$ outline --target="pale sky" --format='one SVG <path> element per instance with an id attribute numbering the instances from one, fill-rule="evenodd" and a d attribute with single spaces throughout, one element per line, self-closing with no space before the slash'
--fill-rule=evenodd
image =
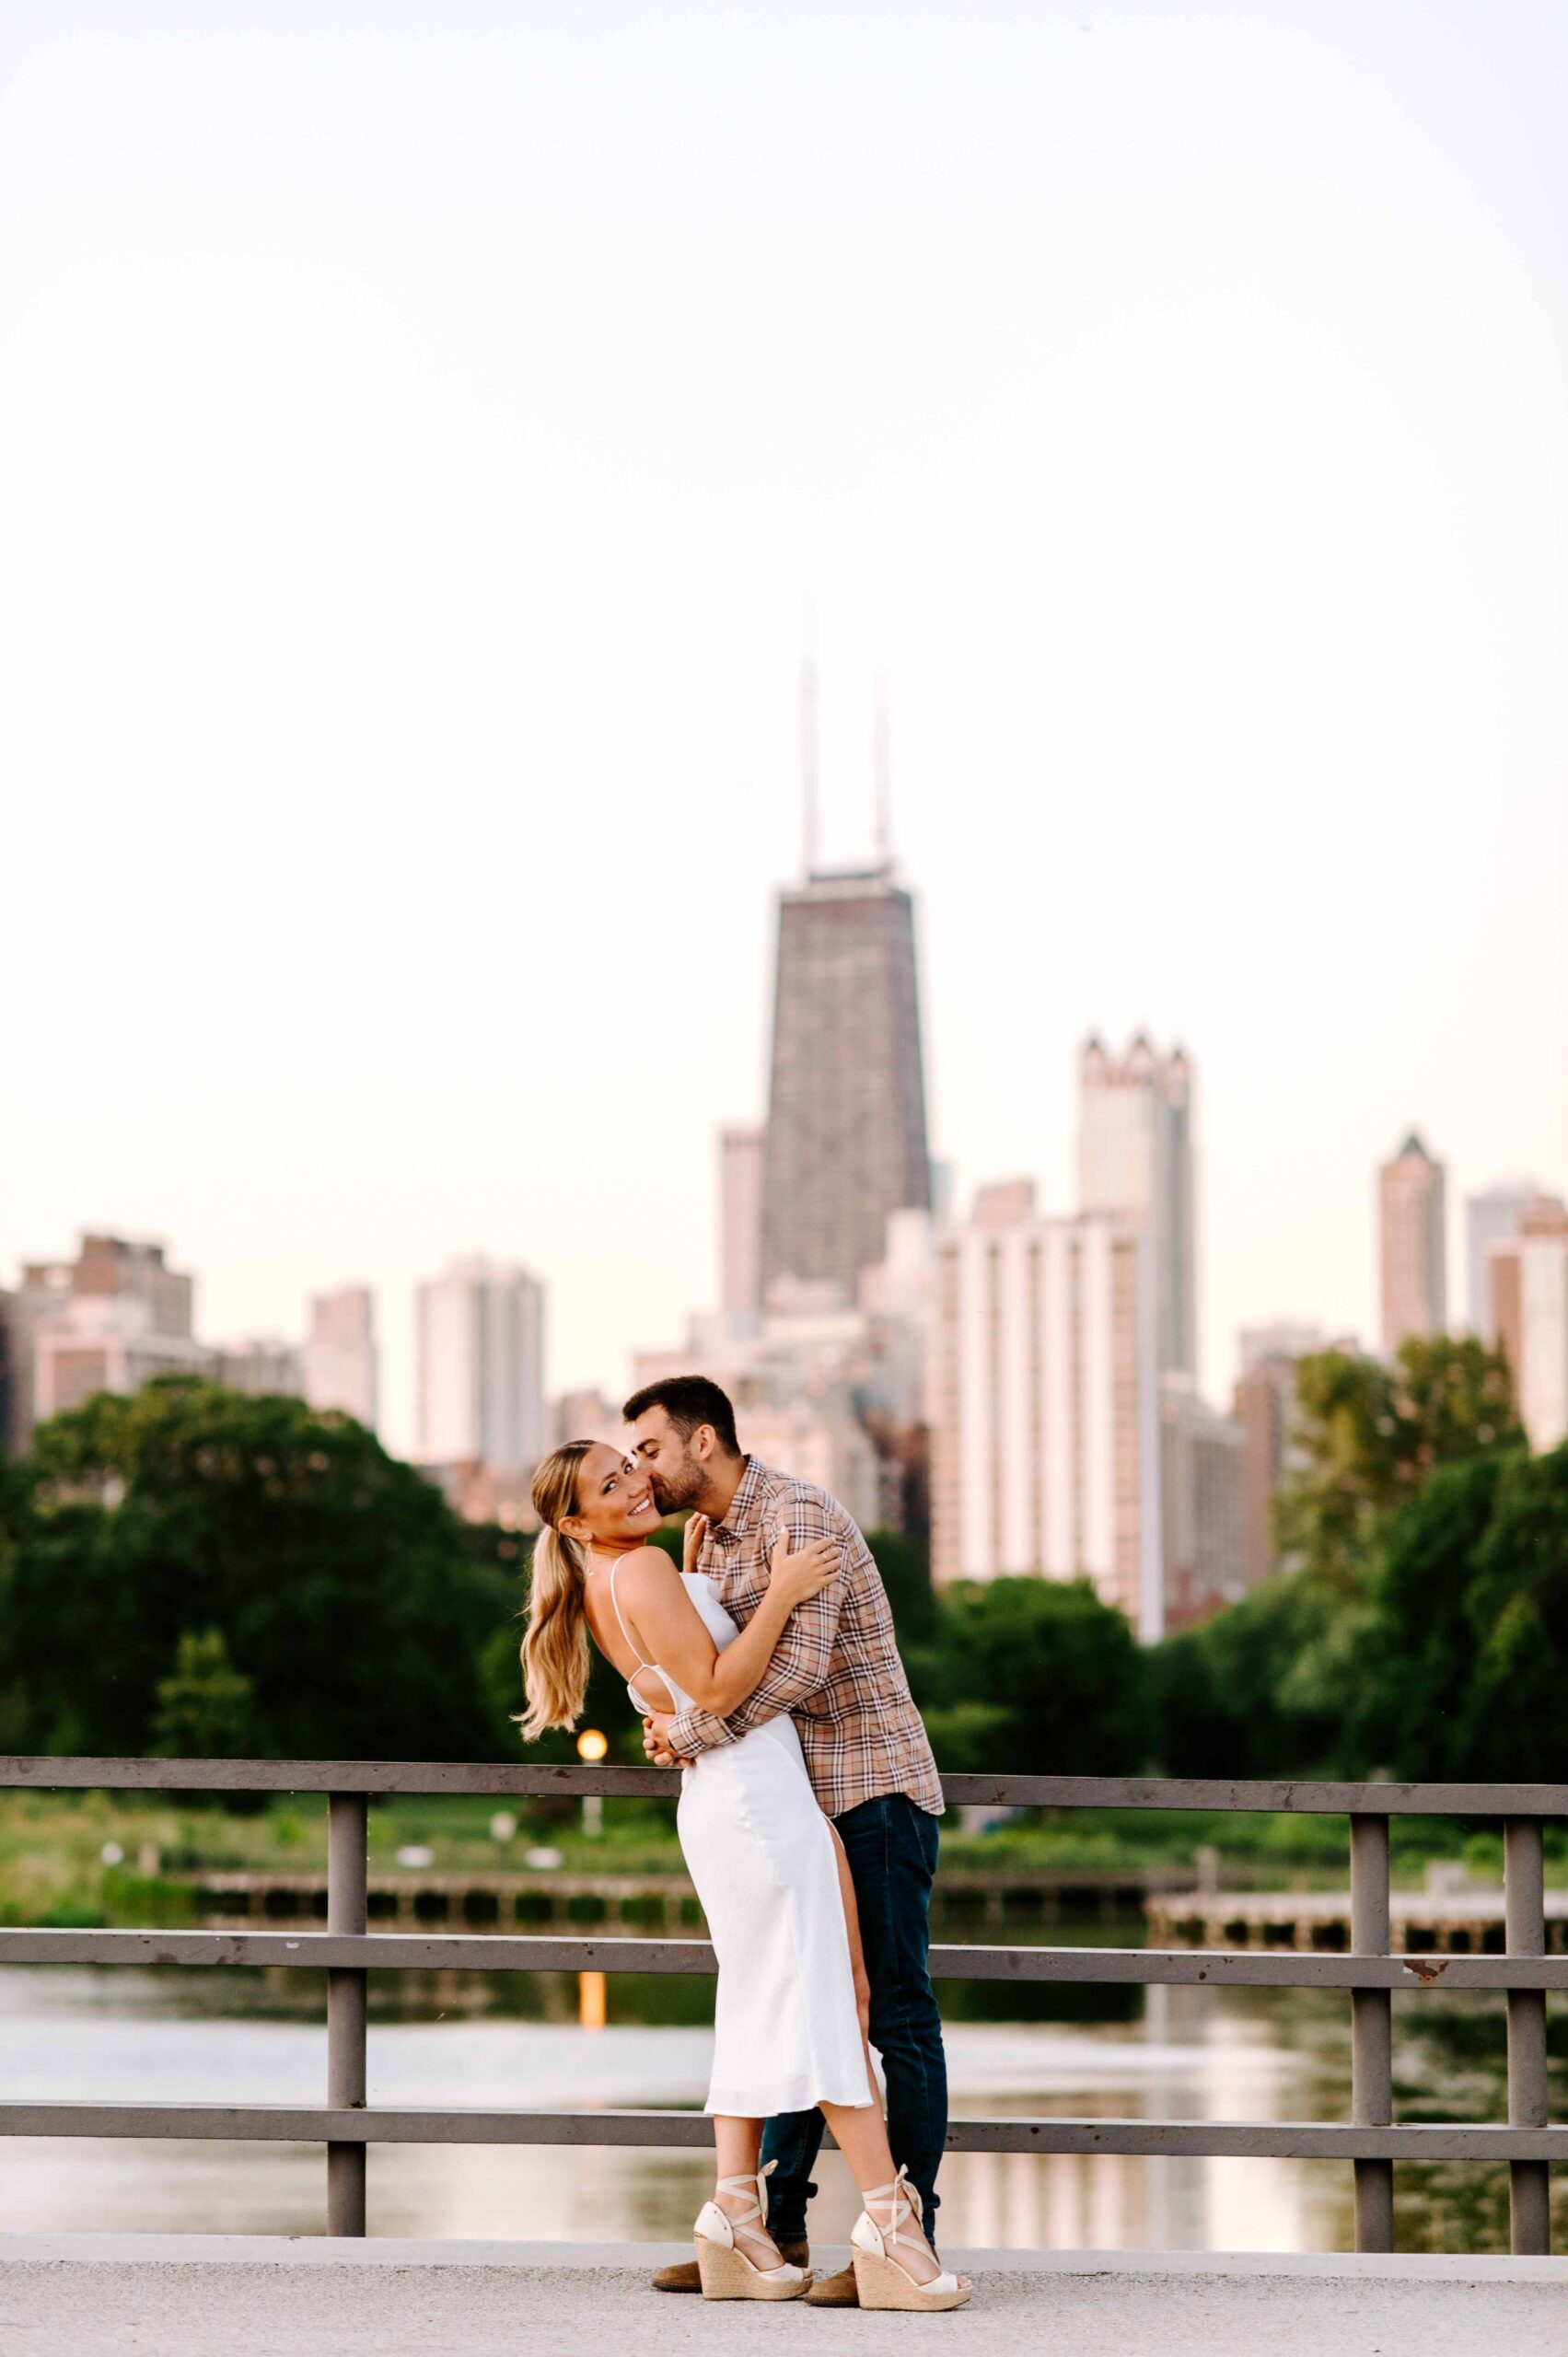
<path id="1" fill-rule="evenodd" d="M 105 6 L 14 0 L 0 18 L 1 1282 L 91 1225 L 159 1236 L 200 1278 L 201 1331 L 299 1330 L 308 1289 L 357 1277 L 378 1288 L 394 1446 L 409 1443 L 411 1286 L 453 1250 L 518 1256 L 551 1285 L 551 1383 L 604 1382 L 713 1296 L 713 1132 L 763 1109 L 773 891 L 797 864 L 796 668 L 809 611 L 821 665 L 828 850 L 865 846 L 874 674 L 890 676 L 898 845 L 920 900 L 933 1145 L 972 1184 L 1026 1169 L 1069 1207 L 1074 1052 L 1086 1029 L 1182 1038 L 1198 1064 L 1203 1372 L 1225 1394 L 1238 1325 L 1282 1313 L 1373 1333 L 1373 1167 L 1415 1122 L 1449 1166 L 1457 1308 L 1461 1193 L 1512 1172 L 1568 1185 L 1565 656 L 1568 635 L 1568 17 L 1558 0 L 1260 0 L 1253 6 Z"/>

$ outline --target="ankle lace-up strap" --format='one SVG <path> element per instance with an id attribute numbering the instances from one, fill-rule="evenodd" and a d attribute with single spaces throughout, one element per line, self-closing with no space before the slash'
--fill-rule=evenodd
<path id="1" fill-rule="evenodd" d="M 915 2237 L 900 2233 L 900 2227 L 917 2214 L 908 2190 L 908 2165 L 901 2168 L 890 2185 L 866 2190 L 863 2195 L 863 2202 L 869 2214 L 873 2204 L 888 2203 L 891 2213 L 885 2228 L 880 2220 L 875 2221 L 889 2244 L 924 2250 L 927 2247 L 923 2236 Z"/>
<path id="2" fill-rule="evenodd" d="M 900 2167 L 892 2184 L 863 2190 L 863 2213 L 852 2233 L 857 2284 L 863 2305 L 877 2307 L 911 2308 L 947 2308 L 964 2305 L 970 2293 L 962 2279 L 942 2268 L 923 2235 L 902 2233 L 900 2228 L 918 2216 L 911 2195 L 907 2167 Z M 878 2293 L 875 2276 L 869 2283 L 861 2283 L 862 2260 L 876 2261 L 907 2280 L 908 2289 L 891 2297 L 885 2282 Z M 928 2276 L 917 2273 L 896 2255 L 899 2247 L 921 2253 L 928 2264 L 935 2263 L 938 2270 Z M 878 2207 L 887 2211 L 887 2223 L 873 2214 Z"/>
<path id="3" fill-rule="evenodd" d="M 756 2174 L 746 2174 L 716 2180 L 716 2192 L 738 2198 L 743 2195 L 751 2195 L 750 2207 L 738 2216 L 726 2212 L 733 2234 L 748 2235 L 754 2239 L 772 2241 L 766 2225 L 765 2179 L 773 2170 L 777 2163 L 771 2161 Z"/>

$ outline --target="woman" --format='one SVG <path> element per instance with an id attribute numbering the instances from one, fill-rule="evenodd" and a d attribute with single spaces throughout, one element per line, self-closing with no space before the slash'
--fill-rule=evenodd
<path id="1" fill-rule="evenodd" d="M 807 2289 L 807 2270 L 785 2263 L 765 2228 L 765 2187 L 758 2169 L 762 2123 L 772 2114 L 820 2107 L 856 2177 L 865 2206 L 851 2240 L 861 2306 L 925 2310 L 957 2307 L 970 2296 L 968 2283 L 938 2268 L 889 2148 L 865 2036 L 867 1992 L 852 1887 L 840 1843 L 812 1791 L 793 1722 L 784 1714 L 703 1755 L 683 1773 L 678 1819 L 681 1845 L 718 1956 L 714 2066 L 706 2109 L 714 2121 L 718 2184 L 694 2226 L 704 2297 L 792 2300 Z M 704 1528 L 701 1516 L 687 1524 L 683 1573 L 647 1540 L 661 1520 L 645 1473 L 607 1444 L 575 1440 L 552 1454 L 536 1473 L 532 1499 L 543 1527 L 534 1550 L 524 1662 L 524 1739 L 577 1722 L 587 1681 L 590 1637 L 623 1677 L 639 1713 L 695 1705 L 726 1716 L 758 1686 L 791 1611 L 838 1574 L 837 1548 L 826 1541 L 793 1556 L 782 1533 L 773 1552 L 768 1593 L 743 1631 L 716 1602 L 711 1583 L 695 1570 Z"/>

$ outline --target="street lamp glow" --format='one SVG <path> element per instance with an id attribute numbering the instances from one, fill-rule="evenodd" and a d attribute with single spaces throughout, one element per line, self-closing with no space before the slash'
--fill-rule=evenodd
<path id="1" fill-rule="evenodd" d="M 604 1759 L 609 1748 L 608 1738 L 600 1730 L 589 1728 L 579 1734 L 576 1747 L 579 1759 L 587 1763 L 597 1763 Z M 598 1838 L 603 1831 L 603 1799 L 598 1794 L 587 1794 L 582 1799 L 582 1831 L 587 1838 Z"/>

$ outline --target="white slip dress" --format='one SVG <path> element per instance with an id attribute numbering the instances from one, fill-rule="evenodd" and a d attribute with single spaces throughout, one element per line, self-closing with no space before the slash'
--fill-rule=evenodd
<path id="1" fill-rule="evenodd" d="M 683 1772 L 677 1823 L 683 1854 L 704 1913 L 718 1962 L 714 2056 L 706 2112 L 752 2119 L 808 2109 L 823 2102 L 858 2107 L 871 2103 L 833 1833 L 811 1787 L 796 1726 L 785 1713 L 754 1728 L 732 1744 L 705 1751 Z M 705 1574 L 681 1573 L 687 1594 L 720 1653 L 740 1633 Z M 641 1666 L 662 1677 L 679 1709 L 691 1700 L 660 1666 L 644 1661 L 621 1612 L 611 1567 L 610 1599 L 626 1644 Z M 640 1713 L 649 1709 L 632 1680 L 626 1690 Z"/>

